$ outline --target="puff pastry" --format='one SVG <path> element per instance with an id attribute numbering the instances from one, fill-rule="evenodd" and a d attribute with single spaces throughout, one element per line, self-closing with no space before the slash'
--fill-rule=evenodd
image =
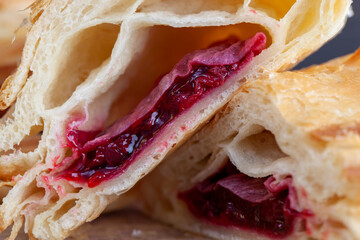
<path id="1" fill-rule="evenodd" d="M 327 63 L 300 71 L 277 73 L 269 73 L 269 75 L 244 84 L 232 101 L 203 128 L 172 154 L 150 174 L 138 183 L 137 190 L 142 195 L 137 201 L 142 202 L 142 208 L 154 217 L 170 223 L 178 227 L 210 236 L 219 239 L 262 239 L 275 238 L 298 239 L 360 239 L 359 201 L 360 127 L 359 123 L 360 109 L 358 105 L 360 98 L 358 92 L 360 85 L 360 48 L 356 53 Z"/>
<path id="2" fill-rule="evenodd" d="M 97 217 L 110 202 L 129 189 L 141 178 L 151 171 L 169 152 L 180 144 L 227 102 L 246 79 L 259 77 L 269 70 L 277 71 L 289 68 L 322 45 L 342 28 L 351 1 L 338 0 L 236 1 L 175 1 L 171 0 L 125 1 L 97 1 L 41 0 L 32 5 L 31 23 L 20 66 L 15 74 L 4 82 L 0 96 L 0 107 L 4 109 L 12 105 L 13 110 L 1 120 L 0 147 L 4 152 L 0 159 L 1 177 L 14 185 L 0 207 L 0 225 L 3 230 L 14 222 L 13 237 L 24 221 L 25 230 L 30 236 L 40 239 L 63 239 L 76 227 Z M 39 140 L 32 148 L 16 150 L 16 146 L 37 136 Z"/>

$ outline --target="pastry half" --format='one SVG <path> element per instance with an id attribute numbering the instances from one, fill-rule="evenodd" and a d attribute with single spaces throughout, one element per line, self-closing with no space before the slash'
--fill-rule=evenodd
<path id="1" fill-rule="evenodd" d="M 21 55 L 25 40 L 26 32 L 25 26 L 29 12 L 26 8 L 31 5 L 32 1 L 30 0 L 4 0 L 0 2 L 0 83 L 2 84 L 8 76 L 15 72 L 17 67 L 20 62 Z M 8 186 L 14 184 L 7 181 L 11 178 L 2 178 L 0 182 L 0 198 L 4 197 L 9 189 Z M 25 152 L 29 149 L 33 149 L 32 143 L 34 143 L 36 148 L 38 140 L 33 141 L 24 141 L 22 145 L 17 147 L 18 151 L 21 147 L 23 152 Z M 22 169 L 27 169 L 32 166 L 30 158 L 25 162 L 29 164 L 25 165 L 18 165 L 18 172 Z M 6 118 L 4 115 L 10 116 L 13 109 L 7 109 L 0 112 L 0 117 Z M 6 153 L 2 152 L 1 155 L 10 155 L 10 151 Z M 15 154 L 11 154 L 11 158 L 15 157 L 20 151 Z M 36 156 L 35 161 L 39 158 Z M 5 173 L 7 171 L 3 169 Z"/>
<path id="2" fill-rule="evenodd" d="M 180 228 L 200 233 L 218 239 L 360 239 L 359 196 L 360 192 L 359 181 L 360 147 L 359 126 L 360 50 L 353 54 L 322 65 L 311 67 L 302 71 L 271 73 L 267 76 L 244 84 L 232 101 L 203 128 L 163 162 L 159 167 L 138 183 L 136 189 L 140 195 L 136 201 L 153 217 L 172 224 Z"/>
<path id="3" fill-rule="evenodd" d="M 2 230 L 14 223 L 14 235 L 25 220 L 24 229 L 32 237 L 42 239 L 63 239 L 76 227 L 97 217 L 110 202 L 129 189 L 140 179 L 156 167 L 165 156 L 187 138 L 219 109 L 227 103 L 245 80 L 258 77 L 270 70 L 275 71 L 289 68 L 315 50 L 332 37 L 343 27 L 351 1 L 320 0 L 252 1 L 186 1 L 89 1 L 43 0 L 32 4 L 31 23 L 20 66 L 15 74 L 4 83 L 0 96 L 0 107 L 6 108 L 12 105 L 13 112 L 2 119 L 0 126 L 0 148 L 5 152 L 0 159 L 1 177 L 13 180 L 14 187 L 4 199 L 0 211 L 0 225 Z M 14 149 L 33 136 L 40 136 L 38 145 L 21 157 L 12 157 Z M 34 162 L 28 155 L 39 157 Z M 27 170 L 18 166 L 33 166 Z"/>
<path id="4" fill-rule="evenodd" d="M 28 7 L 34 2 L 30 0 L 3 0 L 0 4 L 0 82 L 2 85 L 6 78 L 16 71 L 16 69 L 20 62 L 22 51 L 25 41 L 29 11 Z M 28 138 L 21 142 L 21 144 L 14 144 L 12 149 L 2 150 L 0 155 L 2 168 L 1 173 L 1 180 L 6 181 L 11 180 L 11 178 L 19 173 L 23 173 L 25 170 L 30 168 L 40 157 L 36 154 L 25 154 L 37 147 L 39 139 L 39 135 L 34 134 L 34 137 Z M 3 126 L 5 122 L 10 120 L 15 108 L 14 106 L 7 108 L 0 111 L 1 125 Z M 16 132 L 16 129 L 11 129 L 12 132 Z M 8 158 L 13 160 L 7 161 Z M 15 159 L 22 159 L 20 161 Z"/>

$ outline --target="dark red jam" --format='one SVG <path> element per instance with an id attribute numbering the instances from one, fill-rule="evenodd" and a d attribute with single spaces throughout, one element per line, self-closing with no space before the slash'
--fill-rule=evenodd
<path id="1" fill-rule="evenodd" d="M 276 189 L 270 189 L 269 185 L 269 181 L 275 181 L 274 177 L 254 178 L 250 177 L 238 171 L 234 165 L 229 161 L 223 169 L 201 182 L 191 189 L 187 191 L 179 193 L 178 197 L 186 203 L 189 210 L 197 217 L 213 224 L 229 227 L 235 227 L 247 230 L 255 231 L 260 234 L 273 238 L 282 238 L 287 236 L 292 233 L 296 219 L 303 214 L 291 208 L 289 193 L 289 184 Z"/>
<path id="2" fill-rule="evenodd" d="M 175 66 L 173 70 L 162 78 L 143 101 L 139 104 L 131 114 L 117 121 L 100 135 L 96 132 L 86 132 L 73 129 L 67 133 L 69 144 L 77 158 L 66 170 L 61 173 L 60 177 L 73 181 L 87 183 L 89 187 L 95 187 L 103 181 L 111 178 L 126 170 L 136 157 L 161 131 L 167 124 L 186 111 L 209 92 L 223 85 L 225 81 L 240 70 L 264 49 L 266 40 L 264 34 L 260 33 L 252 38 L 243 42 L 233 39 L 216 44 L 207 49 L 197 51 L 187 55 Z M 90 143 L 93 139 L 95 144 Z"/>

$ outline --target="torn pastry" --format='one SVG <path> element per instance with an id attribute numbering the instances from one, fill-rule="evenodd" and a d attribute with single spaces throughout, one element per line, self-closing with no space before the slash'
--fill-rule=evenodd
<path id="1" fill-rule="evenodd" d="M 343 26 L 350 1 L 292 1 L 209 1 L 205 4 L 200 1 L 119 1 L 59 1 L 38 1 L 32 6 L 31 24 L 20 66 L 15 74 L 3 85 L 0 97 L 0 107 L 5 108 L 16 100 L 13 113 L 3 120 L 0 142 L 0 148 L 4 151 L 11 150 L 31 133 L 42 133 L 38 145 L 29 154 L 38 154 L 37 163 L 22 176 L 15 178 L 16 184 L 3 201 L 0 211 L 0 228 L 4 229 L 14 222 L 14 233 L 25 219 L 24 226 L 29 235 L 41 239 L 62 239 L 78 226 L 97 217 L 110 202 L 133 186 L 137 181 L 148 173 L 172 150 L 187 138 L 229 100 L 246 79 L 258 77 L 268 70 L 282 70 L 294 65 L 336 34 Z M 0 165 L 6 165 L 0 173 L 4 176 L 14 176 L 19 173 L 17 166 L 28 163 L 26 158 L 7 158 Z"/>
<path id="2" fill-rule="evenodd" d="M 15 72 L 17 67 L 20 62 L 21 55 L 25 40 L 26 32 L 26 24 L 30 10 L 27 8 L 32 4 L 33 0 L 4 0 L 0 2 L 0 84 L 10 75 Z M 39 156 L 31 156 L 35 154 L 26 154 L 37 147 L 39 138 L 38 134 L 31 134 L 32 136 L 25 139 L 19 144 L 13 145 L 13 149 L 9 149 L 1 152 L 2 169 L 1 178 L 2 181 L 9 181 L 17 173 L 22 173 L 28 169 L 38 160 Z M 13 106 L 0 112 L 0 117 L 7 120 L 14 110 L 14 106 Z M 17 161 L 20 157 L 24 161 Z M 11 161 L 7 161 L 7 159 L 12 159 Z"/>
<path id="3" fill-rule="evenodd" d="M 275 73 L 244 84 L 232 101 L 203 128 L 172 154 L 150 174 L 138 183 L 135 189 L 140 194 L 136 202 L 142 202 L 141 207 L 153 217 L 162 220 L 180 228 L 210 236 L 216 239 L 360 239 L 359 197 L 360 131 L 359 119 L 360 115 L 358 90 L 360 86 L 360 48 L 355 54 L 337 59 L 325 64 L 311 67 L 302 71 Z"/>

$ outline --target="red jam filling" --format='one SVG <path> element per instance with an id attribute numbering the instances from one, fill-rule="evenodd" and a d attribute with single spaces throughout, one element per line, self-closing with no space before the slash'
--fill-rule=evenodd
<path id="1" fill-rule="evenodd" d="M 197 217 L 213 224 L 229 227 L 235 227 L 247 230 L 255 231 L 260 234 L 273 238 L 282 238 L 291 234 L 293 230 L 296 219 L 304 215 L 293 209 L 292 210 L 289 194 L 294 194 L 294 191 L 289 191 L 291 181 L 274 188 L 270 187 L 275 180 L 273 177 L 255 178 L 250 177 L 238 171 L 234 165 L 229 161 L 223 169 L 201 182 L 191 189 L 178 194 L 178 197 L 186 203 L 189 210 Z"/>
<path id="2" fill-rule="evenodd" d="M 156 84 L 149 94 L 135 109 L 131 114 L 118 120 L 100 135 L 96 132 L 87 132 L 74 129 L 68 131 L 67 136 L 69 144 L 77 158 L 70 167 L 60 173 L 60 177 L 71 181 L 87 183 L 89 187 L 94 187 L 106 180 L 125 171 L 144 148 L 151 143 L 154 138 L 159 135 L 164 127 L 178 116 L 186 111 L 207 94 L 222 85 L 232 76 L 237 73 L 265 48 L 266 39 L 264 34 L 258 33 L 252 38 L 245 41 L 234 40 L 233 38 L 217 43 L 206 49 L 196 51 L 185 56 L 174 68 L 171 72 L 163 76 Z"/>

